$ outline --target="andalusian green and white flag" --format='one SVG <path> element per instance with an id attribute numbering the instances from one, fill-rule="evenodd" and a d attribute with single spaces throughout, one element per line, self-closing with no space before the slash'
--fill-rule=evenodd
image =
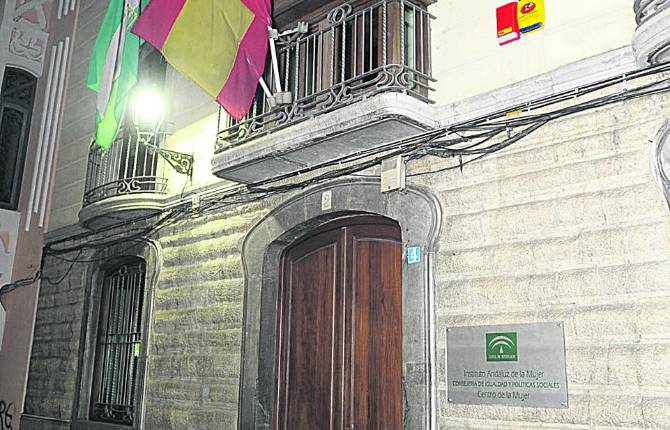
<path id="1" fill-rule="evenodd" d="M 101 28 L 96 40 L 89 66 L 87 86 L 98 94 L 97 100 L 95 140 L 98 146 L 106 150 L 113 144 L 123 117 L 130 92 L 137 80 L 140 43 L 140 38 L 130 32 L 140 12 L 141 0 L 110 0 Z"/>

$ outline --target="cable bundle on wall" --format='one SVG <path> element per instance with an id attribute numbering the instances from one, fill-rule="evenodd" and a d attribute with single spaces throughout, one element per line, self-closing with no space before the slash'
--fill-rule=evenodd
<path id="1" fill-rule="evenodd" d="M 666 76 L 670 69 L 670 63 L 665 63 L 625 75 L 607 79 L 585 86 L 535 100 L 487 115 L 384 144 L 375 148 L 364 150 L 297 171 L 250 184 L 232 186 L 202 195 L 197 213 L 213 213 L 234 205 L 247 204 L 332 179 L 357 173 L 378 165 L 382 160 L 400 155 L 410 161 L 429 156 L 458 159 L 456 163 L 439 169 L 412 173 L 408 177 L 426 175 L 459 168 L 511 146 L 556 119 L 631 99 L 670 91 L 670 78 Z M 86 232 L 52 242 L 45 247 L 45 254 L 73 263 L 94 261 L 79 258 L 84 251 L 102 248 L 143 239 L 192 216 L 191 203 L 187 195 L 158 215 L 143 216 L 110 226 L 97 232 Z M 609 89 L 617 85 L 624 85 L 620 91 L 552 110 L 546 109 L 561 103 L 571 102 L 597 92 Z M 628 84 L 648 77 L 654 80 L 629 89 Z M 63 256 L 78 251 L 77 257 L 73 259 Z M 61 246 L 66 242 L 81 242 L 70 246 Z"/>

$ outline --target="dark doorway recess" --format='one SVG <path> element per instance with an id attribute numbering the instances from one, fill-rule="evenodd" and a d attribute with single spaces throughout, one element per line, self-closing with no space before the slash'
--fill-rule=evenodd
<path id="1" fill-rule="evenodd" d="M 428 430 L 437 428 L 436 415 L 430 412 L 437 410 L 435 378 L 437 367 L 434 348 L 435 338 L 432 311 L 432 267 L 440 230 L 440 205 L 433 194 L 419 187 L 411 186 L 401 193 L 380 193 L 380 181 L 366 178 L 345 178 L 316 186 L 295 195 L 270 211 L 248 232 L 242 247 L 245 286 L 238 430 L 266 430 L 275 428 L 277 389 L 278 326 L 282 259 L 290 248 L 315 234 L 329 229 L 356 225 L 353 221 L 364 216 L 375 217 L 381 224 L 390 223 L 399 226 L 402 233 L 403 258 L 401 262 L 402 284 L 402 332 L 403 420 L 401 429 Z M 421 248 L 421 260 L 417 263 L 408 265 L 405 249 L 411 246 Z M 325 210 L 321 207 L 325 192 L 331 194 L 332 208 Z"/>
<path id="2" fill-rule="evenodd" d="M 282 258 L 278 301 L 276 383 L 274 429 L 403 429 L 402 247 L 400 227 L 396 223 L 381 217 L 361 216 L 329 224 L 288 248 Z"/>

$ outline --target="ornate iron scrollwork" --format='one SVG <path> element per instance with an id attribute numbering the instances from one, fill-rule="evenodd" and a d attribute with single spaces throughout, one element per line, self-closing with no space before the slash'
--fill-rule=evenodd
<path id="1" fill-rule="evenodd" d="M 152 143 L 155 139 L 156 132 L 145 132 L 137 130 L 137 134 L 138 142 L 144 145 L 148 149 L 158 154 L 178 173 L 187 175 L 190 177 L 192 175 L 194 159 L 192 155 L 162 148 Z"/>
<path id="2" fill-rule="evenodd" d="M 132 425 L 134 421 L 134 410 L 133 406 L 127 405 L 115 405 L 100 403 L 94 403 L 91 413 L 91 417 L 93 420 L 120 424 L 125 425 Z"/>
<path id="3" fill-rule="evenodd" d="M 349 4 L 344 4 L 339 6 L 332 10 L 328 13 L 327 18 L 328 22 L 332 25 L 341 24 L 352 11 L 352 6 Z"/>
<path id="4" fill-rule="evenodd" d="M 178 173 L 190 176 L 192 175 L 194 159 L 192 155 L 157 147 L 149 144 L 145 145 L 148 149 L 157 153 Z"/>
<path id="5" fill-rule="evenodd" d="M 166 133 L 156 130 L 144 132 L 135 127 L 130 133 L 120 131 L 117 140 L 110 150 L 104 151 L 92 143 L 89 152 L 88 168 L 83 203 L 86 206 L 111 197 L 140 193 L 159 194 L 166 194 L 168 179 L 159 175 L 157 159 L 162 158 L 178 173 L 191 176 L 193 171 L 194 157 L 190 155 L 166 149 L 161 147 Z"/>

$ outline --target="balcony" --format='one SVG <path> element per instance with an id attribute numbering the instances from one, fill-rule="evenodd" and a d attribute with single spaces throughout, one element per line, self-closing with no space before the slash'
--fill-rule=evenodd
<path id="1" fill-rule="evenodd" d="M 109 150 L 104 151 L 93 143 L 89 151 L 88 165 L 82 209 L 79 214 L 80 225 L 95 230 L 130 219 L 157 214 L 162 208 L 168 185 L 166 161 L 163 156 L 166 133 L 141 132 L 136 129 L 131 130 L 121 130 L 116 141 Z"/>
<path id="2" fill-rule="evenodd" d="M 272 105 L 260 87 L 248 116 L 237 122 L 221 111 L 215 156 L 212 161 L 214 174 L 225 179 L 248 183 L 288 173 L 358 151 L 371 148 L 436 127 L 430 99 L 431 84 L 430 39 L 431 16 L 423 5 L 405 0 L 381 0 L 360 8 L 345 3 L 310 23 L 308 32 L 278 40 L 277 68 L 268 60 L 266 82 L 276 91 L 277 75 L 282 91 L 290 91 L 291 97 L 286 104 Z"/>

